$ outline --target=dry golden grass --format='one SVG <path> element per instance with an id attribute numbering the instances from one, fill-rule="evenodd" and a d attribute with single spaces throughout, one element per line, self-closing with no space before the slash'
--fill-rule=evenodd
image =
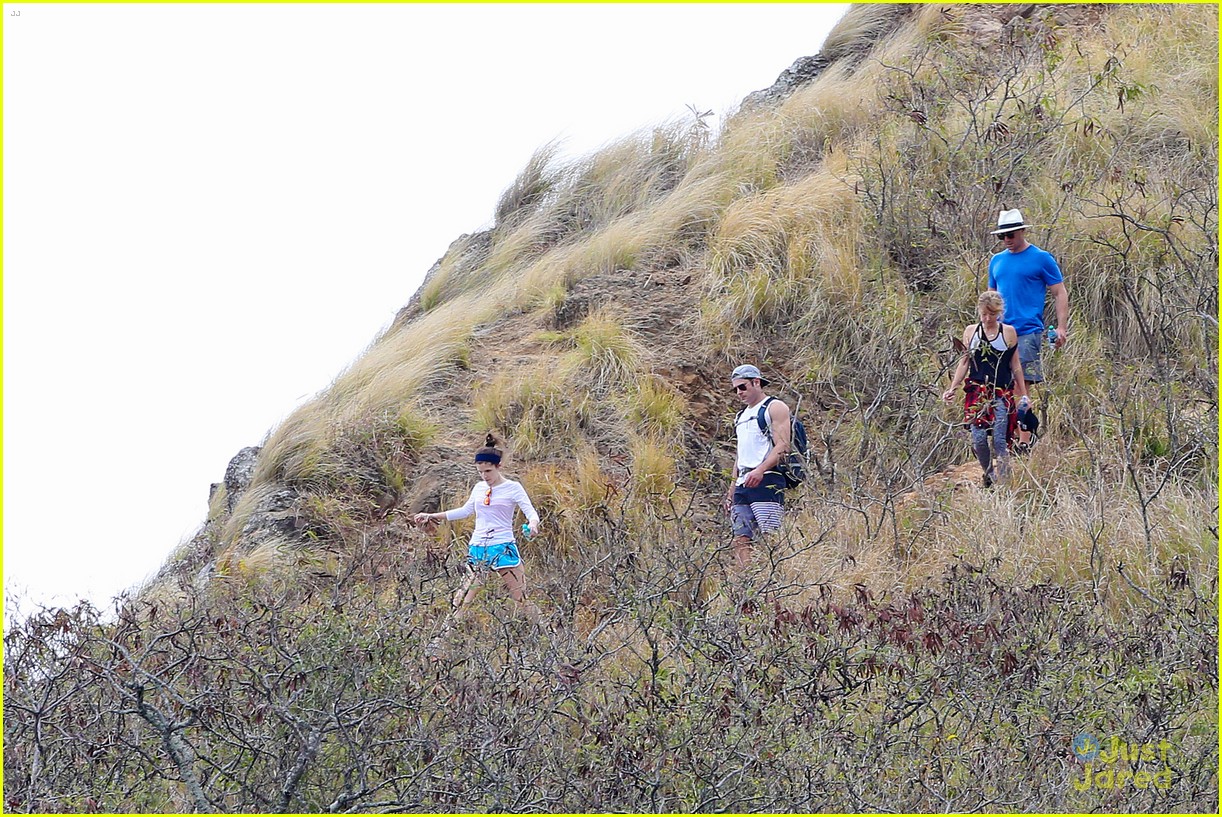
<path id="1" fill-rule="evenodd" d="M 864 129 L 876 122 L 881 106 L 861 68 L 855 71 L 843 65 L 833 65 L 812 82 L 796 91 L 776 107 L 740 113 L 728 123 L 717 152 L 708 157 L 704 166 L 692 172 L 714 172 L 732 183 L 739 194 L 771 189 L 777 185 L 798 181 L 807 173 L 821 169 L 833 154 L 852 141 Z M 833 158 L 830 167 L 840 173 L 839 161 Z"/>
<path id="2" fill-rule="evenodd" d="M 588 241 L 576 248 L 565 278 L 570 283 L 598 272 L 610 272 L 620 269 L 629 269 L 634 266 L 640 252 L 649 241 L 651 236 L 648 230 L 634 228 L 642 223 L 640 218 L 626 218 L 612 223 L 600 231 Z"/>
<path id="3" fill-rule="evenodd" d="M 1119 106 L 1110 104 L 1097 111 L 1100 115 L 1127 121 L 1133 128 L 1129 134 L 1140 145 L 1159 145 L 1166 139 L 1174 140 L 1181 135 L 1201 146 L 1217 143 L 1217 62 L 1218 32 L 1216 11 L 1207 6 L 1165 4 L 1147 7 L 1127 7 L 1108 17 L 1105 36 L 1089 39 L 1082 47 L 1084 58 L 1097 70 L 1101 70 L 1110 56 L 1119 55 L 1127 82 L 1148 89 L 1157 104 L 1145 116 L 1126 116 Z"/>
<path id="4" fill-rule="evenodd" d="M 632 478 L 634 487 L 644 497 L 660 498 L 671 493 L 675 486 L 675 461 L 666 446 L 647 438 L 638 437 L 632 440 L 629 447 L 631 459 Z"/>
<path id="5" fill-rule="evenodd" d="M 678 231 L 711 218 L 718 204 L 708 201 L 711 184 L 689 185 L 676 196 L 671 191 L 693 158 L 695 149 L 676 125 L 636 133 L 568 166 L 546 170 L 538 163 L 555 159 L 535 156 L 509 194 L 542 173 L 550 180 L 543 205 L 512 209 L 517 215 L 495 231 L 487 258 L 473 265 L 468 253 L 456 252 L 447 256 L 421 296 L 427 310 L 462 294 L 480 292 L 485 300 L 499 300 L 506 305 L 537 306 L 544 301 L 555 303 L 558 293 L 589 274 L 633 267 L 643 252 L 668 245 Z M 723 204 L 728 198 L 721 188 L 714 195 Z"/>
<path id="6" fill-rule="evenodd" d="M 429 281 L 424 284 L 420 293 L 420 300 L 421 308 L 427 312 L 437 307 L 446 297 L 450 293 L 446 290 L 456 288 L 452 280 L 458 277 L 456 270 L 458 256 L 454 254 L 448 254 L 441 260 L 440 265 Z"/>
<path id="7" fill-rule="evenodd" d="M 442 429 L 441 423 L 433 414 L 431 410 L 423 405 L 417 400 L 405 403 L 395 420 L 395 427 L 405 442 L 415 451 L 419 452 L 436 440 Z"/>
<path id="8" fill-rule="evenodd" d="M 475 273 L 483 263 L 484 249 L 480 244 L 477 236 L 472 235 L 457 241 L 439 262 L 438 268 L 420 290 L 420 306 L 426 312 L 434 309 L 445 301 L 452 299 L 471 287 L 473 283 L 479 280 Z"/>
<path id="9" fill-rule="evenodd" d="M 683 430 L 686 401 L 682 395 L 660 378 L 653 377 L 640 380 L 635 394 L 631 395 L 628 408 L 628 420 L 631 425 L 651 438 L 668 445 L 675 445 Z"/>
<path id="10" fill-rule="evenodd" d="M 605 225 L 584 231 L 570 241 L 554 245 L 536 257 L 529 258 L 520 271 L 508 276 L 496 293 L 508 299 L 505 303 L 524 308 L 553 308 L 563 301 L 565 293 L 578 281 L 598 273 L 633 268 L 643 259 L 672 247 L 685 234 L 697 233 L 714 222 L 721 210 L 732 199 L 732 183 L 722 176 L 713 175 L 697 179 L 688 176 L 673 189 L 637 211 L 630 212 Z"/>
<path id="11" fill-rule="evenodd" d="M 397 409 L 406 398 L 418 393 L 425 387 L 436 387 L 447 375 L 453 373 L 467 354 L 466 346 L 474 326 L 489 317 L 499 314 L 498 304 L 489 304 L 479 297 L 464 295 L 404 326 L 379 338 L 351 367 L 337 378 L 326 393 L 326 399 L 333 406 L 343 406 L 349 416 Z"/>
<path id="12" fill-rule="evenodd" d="M 514 272 L 554 245 L 558 237 L 556 226 L 548 213 L 535 213 L 522 220 L 511 230 L 503 234 L 496 234 L 486 261 L 470 275 L 472 288 L 477 286 L 485 290 L 502 276 Z"/>
<path id="13" fill-rule="evenodd" d="M 520 380 L 513 375 L 502 374 L 477 389 L 473 399 L 472 426 L 479 432 L 498 431 L 504 434 L 516 453 L 524 459 L 532 460 L 547 456 L 559 455 L 572 450 L 580 438 L 579 425 L 588 397 L 581 392 L 573 393 L 568 384 L 558 381 Z"/>
<path id="14" fill-rule="evenodd" d="M 1108 605 L 1114 614 L 1140 602 L 1140 595 L 1129 583 L 1145 589 L 1167 580 L 1166 568 L 1174 563 L 1198 576 L 1217 572 L 1217 542 L 1203 523 L 1215 513 L 1217 490 L 1202 493 L 1184 485 L 1168 486 L 1148 508 L 1149 531 L 1122 472 L 1107 478 L 1092 473 L 1091 455 L 1083 449 L 1040 445 L 1029 458 L 1014 459 L 1011 479 L 986 492 L 974 482 L 967 487 L 934 480 L 896 508 L 894 516 L 883 514 L 880 505 L 855 510 L 844 503 L 805 500 L 785 519 L 779 552 L 797 551 L 794 563 L 805 589 L 797 596 L 808 603 L 818 598 L 814 585 L 827 585 L 839 599 L 850 599 L 854 585 L 864 584 L 876 593 L 900 597 L 940 577 L 957 561 L 990 569 L 991 574 L 1014 586 L 1056 585 Z"/>
<path id="15" fill-rule="evenodd" d="M 251 550 L 240 554 L 231 550 L 217 559 L 217 577 L 223 581 L 244 583 L 249 587 L 258 587 L 280 592 L 300 583 L 302 572 L 307 570 L 322 573 L 334 573 L 338 563 L 334 554 L 304 549 L 299 544 L 283 538 L 267 539 Z"/>
<path id="16" fill-rule="evenodd" d="M 226 519 L 219 538 L 222 548 L 227 548 L 239 542 L 243 529 L 250 520 L 252 515 L 260 505 L 266 503 L 277 490 L 277 485 L 259 485 L 252 483 L 251 487 L 243 494 L 236 504 L 232 514 Z"/>
<path id="17" fill-rule="evenodd" d="M 811 309 L 843 317 L 860 304 L 864 288 L 858 242 L 860 223 L 854 217 L 854 191 L 829 167 L 790 185 L 740 200 L 728 208 L 710 242 L 710 283 L 706 330 L 710 335 L 726 337 L 739 327 L 758 327 L 780 321 L 789 321 Z"/>
<path id="18" fill-rule="evenodd" d="M 620 320 L 606 310 L 598 310 L 585 318 L 570 334 L 574 348 L 563 359 L 561 370 L 568 378 L 577 378 L 590 385 L 591 391 L 603 394 L 626 387 L 636 379 L 640 370 L 648 368 L 648 355 L 644 346 Z"/>
<path id="19" fill-rule="evenodd" d="M 519 398 L 520 388 L 513 378 L 501 375 L 489 382 L 478 386 L 473 399 L 472 425 L 475 430 L 487 433 L 510 428 L 515 422 L 515 405 Z"/>
<path id="20" fill-rule="evenodd" d="M 888 4 L 854 4 L 830 31 L 823 44 L 821 54 L 832 60 L 861 55 L 869 51 L 880 36 L 895 24 L 896 17 L 909 12 L 909 8 Z"/>
<path id="21" fill-rule="evenodd" d="M 573 182 L 559 195 L 556 207 L 572 218 L 581 229 L 598 228 L 652 204 L 669 190 L 683 175 L 698 148 L 680 123 L 671 123 L 641 130 L 606 146 L 575 165 L 572 171 Z"/>
<path id="22" fill-rule="evenodd" d="M 588 515 L 607 501 L 613 490 L 610 479 L 602 472 L 597 454 L 590 448 L 584 446 L 575 451 L 567 462 L 531 465 L 521 474 L 521 482 L 539 513 L 546 533 L 532 541 L 532 549 L 543 559 L 558 559 L 572 557 L 583 540 L 583 527 Z"/>
<path id="23" fill-rule="evenodd" d="M 228 509 L 228 492 L 224 483 L 219 483 L 213 495 L 210 499 L 207 518 L 209 522 L 219 519 Z"/>
<path id="24" fill-rule="evenodd" d="M 341 430 L 372 417 L 399 417 L 407 405 L 427 387 L 436 388 L 462 368 L 469 352 L 468 343 L 473 326 L 483 317 L 498 313 L 499 305 L 465 294 L 380 337 L 315 400 L 299 408 L 272 433 L 265 444 L 253 479 L 256 486 L 284 480 L 290 482 L 311 479 L 325 454 Z"/>
<path id="25" fill-rule="evenodd" d="M 948 48 L 978 48 L 980 38 L 1002 30 L 984 7 L 922 7 L 862 59 L 839 62 L 774 108 L 738 113 L 710 147 L 675 126 L 641 132 L 561 168 L 546 150 L 535 156 L 498 207 L 498 224 L 487 258 L 455 252 L 425 290 L 428 312 L 380 340 L 320 398 L 292 415 L 270 440 L 260 466 L 258 484 L 342 466 L 328 454 L 339 430 L 370 415 L 400 418 L 469 362 L 470 329 L 520 309 L 556 310 L 576 282 L 596 274 L 645 268 L 657 254 L 681 251 L 707 288 L 700 319 L 683 342 L 692 348 L 728 354 L 745 335 L 781 333 L 796 350 L 781 364 L 789 380 L 829 389 L 847 406 L 859 398 L 866 365 L 907 350 L 898 365 L 916 389 L 945 378 L 938 352 L 971 316 L 992 244 L 972 225 L 957 249 L 931 264 L 929 292 L 910 287 L 874 224 L 862 192 L 863 156 L 874 158 L 908 189 L 928 189 L 948 166 L 952 151 L 921 144 L 916 126 L 890 109 L 884 93 L 909 55 L 934 38 Z M 1133 276 L 1091 240 L 1114 240 L 1122 226 L 1104 216 L 1103 195 L 1137 212 L 1148 206 L 1138 186 L 1112 191 L 1104 178 L 1118 162 L 1146 173 L 1146 198 L 1166 202 L 1166 187 L 1200 175 L 1199 165 L 1216 161 L 1216 19 L 1202 7 L 1109 9 L 1106 32 L 1060 42 L 1061 69 L 1042 79 L 1050 108 L 1067 107 L 1111 55 L 1122 52 L 1123 79 L 1146 89 L 1120 110 L 1113 94 L 1083 100 L 1081 110 L 1112 136 L 1066 127 L 1048 141 L 1044 170 L 1023 181 L 1023 212 L 1058 226 L 1056 251 L 1073 285 L 1074 343 L 1050 359 L 1048 396 L 1065 423 L 1005 489 L 930 496 L 927 505 L 905 508 L 883 527 L 833 503 L 805 502 L 787 523 L 804 574 L 847 594 L 857 581 L 899 592 L 940 574 L 954 560 L 1000 560 L 1014 581 L 1061 581 L 1084 587 L 1101 568 L 1081 562 L 1091 522 L 1082 498 L 1101 496 L 1118 510 L 1108 519 L 1107 559 L 1126 559 L 1135 582 L 1170 554 L 1159 546 L 1151 563 L 1132 497 L 1117 478 L 1118 446 L 1097 444 L 1116 484 L 1100 486 L 1081 473 L 1080 453 L 1052 463 L 1050 453 L 1074 451 L 1074 428 L 1095 441 L 1118 433 L 1095 420 L 1117 372 L 1107 357 L 1118 346 L 1132 356 L 1148 354 L 1122 286 Z M 628 455 L 637 494 L 659 496 L 673 491 L 688 405 L 683 395 L 651 378 L 652 357 L 620 316 L 602 310 L 563 336 L 552 337 L 538 356 L 561 373 L 554 384 L 523 380 L 511 371 L 476 373 L 471 422 L 477 431 L 500 430 L 523 462 L 529 490 L 563 519 L 551 544 L 556 556 L 581 547 L 582 531 L 559 509 L 591 507 L 607 499 L 607 476 L 600 470 L 593 445 Z M 894 9 L 856 6 L 828 41 L 829 55 L 859 55 Z M 1190 320 L 1170 333 L 1182 359 L 1213 366 L 1216 329 Z M 1160 524 L 1178 532 L 1211 501 L 1180 485 L 1159 498 Z M 868 449 L 881 430 L 861 413 L 829 416 L 841 453 Z M 1166 266 L 1160 237 L 1140 234 L 1130 246 L 1129 266 L 1155 271 Z M 969 127 L 965 112 L 946 105 L 929 109 L 948 134 Z M 417 448 L 437 443 L 428 421 L 400 432 Z M 1138 309 L 1155 311 L 1161 288 L 1146 283 L 1134 290 Z M 1068 176 L 1084 180 L 1077 209 L 1066 206 Z M 1038 525 L 1057 544 L 1041 548 L 1029 534 Z M 949 423 L 956 411 L 940 405 L 930 413 Z M 995 540 L 975 534 L 975 528 L 998 532 Z M 917 78 L 932 81 L 933 62 Z M 1186 234 L 1185 247 L 1206 240 Z M 1153 412 L 1146 425 L 1166 420 Z"/>
<path id="26" fill-rule="evenodd" d="M 498 227 L 517 218 L 541 204 L 555 188 L 560 181 L 561 173 L 556 167 L 556 161 L 561 146 L 556 142 L 551 142 L 536 150 L 512 185 L 504 191 L 495 209 L 495 219 Z"/>

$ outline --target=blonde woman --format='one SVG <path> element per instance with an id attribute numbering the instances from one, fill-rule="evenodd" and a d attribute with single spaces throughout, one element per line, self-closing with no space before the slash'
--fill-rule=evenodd
<path id="1" fill-rule="evenodd" d="M 499 574 L 510 596 L 532 621 L 538 621 L 540 616 L 537 606 L 526 598 L 526 581 L 515 536 L 514 521 L 515 509 L 520 509 L 527 520 L 527 535 L 533 537 L 540 529 L 540 518 L 524 488 L 521 484 L 504 476 L 501 470 L 503 455 L 493 435 L 488 433 L 485 446 L 475 452 L 474 461 L 480 480 L 472 489 L 469 499 L 463 506 L 437 513 L 419 513 L 414 518 L 415 524 L 427 527 L 442 521 L 454 521 L 475 515 L 476 523 L 469 543 L 466 575 L 453 597 L 453 620 L 461 620 L 465 613 L 465 608 L 474 598 L 487 575 L 493 571 Z"/>
<path id="2" fill-rule="evenodd" d="M 943 400 L 952 401 L 960 385 L 964 386 L 965 423 L 971 427 L 972 447 L 984 471 L 983 484 L 988 489 L 996 479 L 1008 476 L 1008 446 L 1017 424 L 1017 410 L 1026 408 L 1029 401 L 1021 363 L 1017 354 L 1018 336 L 1013 326 L 1000 322 L 1006 306 L 1001 295 L 996 290 L 985 290 L 977 300 L 978 324 L 967 324 L 963 331 L 962 343 L 965 350 L 956 369 L 950 388 L 943 393 Z M 988 438 L 990 432 L 993 438 L 991 450 Z"/>

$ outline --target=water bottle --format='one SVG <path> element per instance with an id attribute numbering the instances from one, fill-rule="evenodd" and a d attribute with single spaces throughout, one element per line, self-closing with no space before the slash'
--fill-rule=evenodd
<path id="1" fill-rule="evenodd" d="M 523 523 L 521 527 L 522 532 L 525 539 L 529 540 L 531 538 L 530 527 L 528 523 Z"/>
<path id="2" fill-rule="evenodd" d="M 1050 325 L 1047 329 L 1047 338 L 1048 344 L 1055 347 L 1055 343 L 1058 335 L 1056 328 Z"/>

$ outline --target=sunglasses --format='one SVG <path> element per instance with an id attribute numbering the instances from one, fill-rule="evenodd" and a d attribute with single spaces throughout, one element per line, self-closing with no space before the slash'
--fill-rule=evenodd
<path id="1" fill-rule="evenodd" d="M 750 383 L 738 384 L 734 386 L 735 392 L 741 392 L 745 390 L 750 387 Z"/>
<path id="2" fill-rule="evenodd" d="M 1017 233 L 1017 231 L 1010 231 L 1012 232 L 1001 233 L 997 234 L 998 240 L 1004 240 L 1011 237 L 1015 236 Z"/>
<path id="3" fill-rule="evenodd" d="M 492 489 L 493 488 L 489 487 L 485 496 L 483 504 L 489 507 L 491 503 Z"/>

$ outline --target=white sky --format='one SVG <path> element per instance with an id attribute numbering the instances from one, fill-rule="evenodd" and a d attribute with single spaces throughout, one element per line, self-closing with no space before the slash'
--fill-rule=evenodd
<path id="1" fill-rule="evenodd" d="M 846 4 L 525 5 L 125 5 L 5 3 L 3 7 L 3 566 L 6 597 L 25 599 L 21 609 L 87 598 L 99 605 L 151 574 L 204 520 L 210 483 L 222 481 L 227 462 L 241 447 L 254 444 L 358 356 L 415 292 L 428 268 L 457 236 L 488 226 L 498 197 L 540 145 L 559 137 L 573 156 L 647 126 L 687 116 L 686 104 L 716 111 L 714 125 L 749 92 L 768 87 L 797 57 L 815 54 Z"/>

